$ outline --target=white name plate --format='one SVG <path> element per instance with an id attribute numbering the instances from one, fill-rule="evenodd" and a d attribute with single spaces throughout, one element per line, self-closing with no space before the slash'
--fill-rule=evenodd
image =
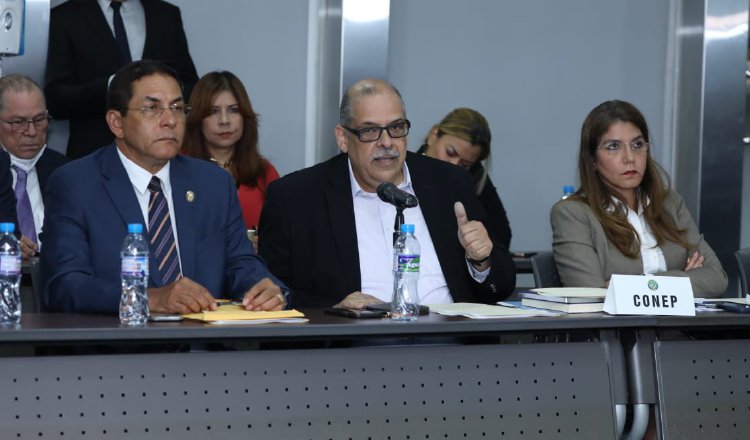
<path id="1" fill-rule="evenodd" d="M 693 293 L 689 277 L 652 276 L 648 275 L 612 275 L 606 295 L 604 306 L 604 312 L 614 315 L 660 315 L 695 316 L 695 310 Z"/>

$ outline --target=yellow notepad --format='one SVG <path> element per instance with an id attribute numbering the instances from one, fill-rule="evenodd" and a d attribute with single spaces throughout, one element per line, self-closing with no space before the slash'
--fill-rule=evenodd
<path id="1" fill-rule="evenodd" d="M 183 318 L 199 320 L 210 323 L 219 324 L 253 323 L 276 322 L 306 322 L 307 320 L 302 313 L 296 310 L 268 311 L 248 311 L 239 305 L 222 305 L 214 311 L 207 311 L 183 315 Z"/>

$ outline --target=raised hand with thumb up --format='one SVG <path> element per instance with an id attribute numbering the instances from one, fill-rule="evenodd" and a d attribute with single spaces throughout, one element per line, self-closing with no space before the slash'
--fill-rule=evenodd
<path id="1" fill-rule="evenodd" d="M 489 258 L 493 248 L 493 244 L 484 225 L 478 221 L 470 221 L 467 216 L 464 205 L 460 202 L 455 202 L 454 207 L 458 228 L 458 238 L 460 243 L 465 250 L 467 258 L 477 270 L 482 271 L 490 267 L 490 262 Z"/>

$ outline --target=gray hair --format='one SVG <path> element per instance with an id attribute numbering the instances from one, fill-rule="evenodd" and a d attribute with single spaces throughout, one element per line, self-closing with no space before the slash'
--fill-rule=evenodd
<path id="1" fill-rule="evenodd" d="M 341 100 L 339 112 L 339 124 L 342 126 L 349 126 L 352 122 L 353 118 L 352 105 L 353 100 L 362 96 L 367 96 L 376 95 L 382 93 L 386 90 L 393 92 L 399 99 L 404 117 L 406 117 L 405 107 L 402 96 L 396 87 L 390 83 L 386 81 L 375 79 L 365 79 L 357 82 L 348 88 Z"/>
<path id="2" fill-rule="evenodd" d="M 29 92 L 38 91 L 42 98 L 42 102 L 46 105 L 43 92 L 37 83 L 28 76 L 20 74 L 11 74 L 0 78 L 0 111 L 4 110 L 5 106 L 4 99 L 6 91 L 21 92 Z"/>

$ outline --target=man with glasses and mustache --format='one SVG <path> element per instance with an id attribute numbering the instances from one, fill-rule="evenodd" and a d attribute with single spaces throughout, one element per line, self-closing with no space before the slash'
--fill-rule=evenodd
<path id="1" fill-rule="evenodd" d="M 109 88 L 106 119 L 115 139 L 113 144 L 60 168 L 51 176 L 48 186 L 48 204 L 43 236 L 45 244 L 41 257 L 41 268 L 46 281 L 44 296 L 47 307 L 59 311 L 117 313 L 120 299 L 120 251 L 130 223 L 144 224 L 144 235 L 150 243 L 148 303 L 151 312 L 181 314 L 216 309 L 215 298 L 227 297 L 240 300 L 247 310 L 280 310 L 286 305 L 285 286 L 270 274 L 262 260 L 254 254 L 251 243 L 247 238 L 234 182 L 229 174 L 208 162 L 180 155 L 188 110 L 176 72 L 170 67 L 155 61 L 138 61 L 125 66 L 115 75 Z"/>
<path id="2" fill-rule="evenodd" d="M 471 179 L 466 171 L 454 165 L 406 151 L 410 125 L 401 96 L 394 86 L 382 80 L 366 79 L 353 84 L 346 92 L 340 105 L 340 121 L 334 131 L 341 154 L 327 161 L 284 177 L 269 185 L 259 229 L 259 253 L 265 258 L 270 269 L 291 288 L 293 306 L 362 308 L 372 304 L 391 300 L 393 285 L 392 235 L 396 208 L 380 200 L 375 191 L 380 184 L 389 182 L 419 198 L 419 207 L 404 209 L 405 223 L 414 225 L 421 248 L 420 274 L 418 284 L 420 303 L 477 302 L 492 303 L 505 299 L 515 288 L 515 270 L 507 249 L 492 240 L 483 224 L 485 216 L 473 191 Z"/>
<path id="3" fill-rule="evenodd" d="M 10 167 L 15 195 L 18 229 L 22 254 L 26 259 L 38 253 L 41 244 L 39 237 L 44 220 L 45 202 L 45 189 L 48 178 L 53 171 L 68 161 L 64 155 L 46 147 L 47 130 L 49 118 L 43 93 L 40 87 L 30 78 L 24 75 L 12 74 L 0 78 L 0 142 L 10 158 Z"/>

